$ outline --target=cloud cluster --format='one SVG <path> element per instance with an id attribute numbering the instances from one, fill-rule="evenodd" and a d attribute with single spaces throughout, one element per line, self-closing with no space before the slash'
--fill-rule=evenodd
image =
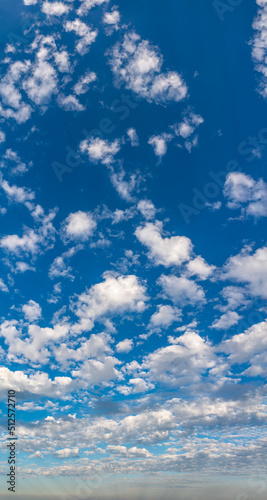
<path id="1" fill-rule="evenodd" d="M 118 42 L 108 53 L 109 57 L 109 63 L 115 78 L 115 81 L 118 86 L 123 85 L 150 102 L 163 103 L 170 101 L 181 101 L 187 96 L 187 87 L 182 78 L 177 72 L 171 72 L 162 73 L 163 58 L 158 49 L 146 40 L 142 40 L 141 37 L 134 32 L 125 33 L 122 43 Z"/>

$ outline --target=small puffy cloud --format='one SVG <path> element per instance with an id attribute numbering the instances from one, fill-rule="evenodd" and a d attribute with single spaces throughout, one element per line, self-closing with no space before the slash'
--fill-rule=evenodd
<path id="1" fill-rule="evenodd" d="M 183 122 L 178 123 L 173 126 L 174 131 L 177 136 L 181 136 L 184 139 L 188 139 L 194 132 L 198 126 L 204 122 L 203 118 L 199 115 L 197 115 L 191 112 L 185 117 Z"/>
<path id="2" fill-rule="evenodd" d="M 154 219 L 154 218 L 156 214 L 157 210 L 154 205 L 150 200 L 147 200 L 143 199 L 145 200 L 140 200 L 138 203 L 137 208 L 145 219 Z"/>
<path id="3" fill-rule="evenodd" d="M 120 276 L 116 277 L 110 274 L 105 274 L 105 278 L 103 282 L 93 285 L 89 290 L 78 296 L 78 300 L 74 308 L 76 315 L 80 318 L 80 322 L 73 327 L 74 331 L 82 331 L 91 330 L 95 321 L 106 316 L 112 316 L 129 312 L 143 312 L 146 306 L 145 304 L 148 299 L 145 287 L 139 281 L 135 275 Z"/>
<path id="4" fill-rule="evenodd" d="M 235 281 L 239 283 L 244 283 L 248 285 L 248 289 L 251 294 L 255 296 L 260 296 L 265 299 L 267 296 L 267 247 L 260 248 L 253 254 L 251 254 L 251 248 L 245 247 L 242 252 L 230 258 L 224 267 L 224 274 L 222 275 L 222 279 L 227 279 Z"/>
<path id="5" fill-rule="evenodd" d="M 42 12 L 46 14 L 47 15 L 57 16 L 61 16 L 68 13 L 71 7 L 62 2 L 57 1 L 53 2 L 51 2 L 45 1 L 42 5 Z"/>
<path id="6" fill-rule="evenodd" d="M 173 307 L 169 305 L 159 305 L 157 308 L 157 312 L 155 312 L 152 316 L 150 320 L 149 327 L 152 328 L 156 328 L 160 329 L 167 328 L 173 323 L 177 321 L 181 321 L 181 318 L 182 312 L 179 308 Z"/>
<path id="7" fill-rule="evenodd" d="M 18 255 L 22 252 L 33 254 L 33 255 L 37 253 L 39 240 L 38 236 L 33 230 L 29 230 L 21 237 L 16 234 L 2 237 L 0 241 L 0 247 L 7 251 Z"/>
<path id="8" fill-rule="evenodd" d="M 33 322 L 41 318 L 42 314 L 42 310 L 39 304 L 33 300 L 30 300 L 28 303 L 23 305 L 22 310 L 27 321 Z"/>
<path id="9" fill-rule="evenodd" d="M 163 59 L 158 49 L 147 41 L 140 38 L 135 32 L 124 34 L 124 38 L 122 43 L 118 42 L 109 52 L 109 62 L 114 75 L 116 84 L 119 86 L 123 84 L 126 88 L 133 91 L 150 102 L 164 103 L 168 101 L 179 101 L 184 99 L 187 94 L 187 87 L 182 78 L 177 72 L 160 73 L 163 63 Z"/>
<path id="10" fill-rule="evenodd" d="M 187 263 L 187 269 L 190 275 L 196 275 L 199 279 L 204 280 L 212 276 L 213 273 L 216 268 L 215 266 L 207 264 L 203 258 L 199 256 Z"/>
<path id="11" fill-rule="evenodd" d="M 121 17 L 119 11 L 116 9 L 114 9 L 110 12 L 105 12 L 103 18 L 103 22 L 107 27 L 113 31 L 114 29 L 118 30 Z"/>
<path id="12" fill-rule="evenodd" d="M 73 20 L 75 21 L 67 21 L 65 25 L 65 29 L 68 33 L 72 31 L 80 38 L 76 42 L 75 47 L 78 53 L 82 55 L 86 54 L 89 50 L 90 46 L 95 40 L 98 34 L 97 30 L 92 29 L 86 24 L 78 19 Z"/>
<path id="13" fill-rule="evenodd" d="M 90 83 L 91 83 L 97 79 L 97 77 L 96 73 L 92 72 L 87 72 L 86 74 L 81 77 L 80 78 L 73 88 L 74 93 L 78 95 L 84 94 L 88 91 Z"/>
<path id="14" fill-rule="evenodd" d="M 205 295 L 203 288 L 197 284 L 192 280 L 190 280 L 184 277 L 177 277 L 173 275 L 165 276 L 167 275 L 162 275 L 158 280 L 158 284 L 160 285 L 167 296 L 176 304 L 182 307 L 189 304 L 194 305 L 201 304 L 206 302 Z"/>
<path id="15" fill-rule="evenodd" d="M 79 16 L 83 16 L 85 15 L 94 7 L 103 5 L 109 2 L 109 0 L 82 0 L 81 6 L 79 8 L 77 12 Z"/>
<path id="16" fill-rule="evenodd" d="M 19 187 L 15 185 L 10 185 L 6 180 L 2 180 L 0 175 L 0 185 L 10 200 L 16 203 L 22 203 L 24 204 L 25 202 L 34 200 L 35 196 L 35 193 L 31 191 L 31 190 L 24 187 Z"/>
<path id="17" fill-rule="evenodd" d="M 126 339 L 118 343 L 116 347 L 116 351 L 120 353 L 129 353 L 133 348 L 133 340 L 129 339 Z"/>
<path id="18" fill-rule="evenodd" d="M 100 162 L 106 165 L 110 164 L 114 161 L 114 157 L 120 150 L 120 141 L 117 139 L 112 142 L 107 140 L 105 140 L 98 138 L 92 138 L 90 139 L 86 139 L 80 143 L 80 149 L 82 153 L 87 153 L 90 160 L 91 161 L 96 163 Z"/>
<path id="19" fill-rule="evenodd" d="M 164 133 L 160 135 L 155 135 L 149 138 L 148 143 L 149 144 L 153 147 L 155 155 L 159 157 L 161 159 L 167 152 L 167 143 L 172 139 L 172 135 L 170 134 Z"/>
<path id="20" fill-rule="evenodd" d="M 131 146 L 135 147 L 138 146 L 139 146 L 139 139 L 136 130 L 137 129 L 131 128 L 130 127 L 127 131 L 127 135 L 129 138 L 131 142 Z"/>
<path id="21" fill-rule="evenodd" d="M 79 212 L 72 213 L 67 217 L 63 223 L 62 230 L 62 235 L 63 239 L 68 240 L 77 240 L 84 241 L 88 240 L 90 236 L 92 236 L 97 225 L 91 213 L 89 212 L 77 211 Z"/>
<path id="22" fill-rule="evenodd" d="M 212 328 L 218 330 L 227 330 L 231 327 L 237 324 L 242 317 L 237 312 L 233 311 L 227 311 L 226 313 L 221 316 L 218 320 L 214 321 L 211 327 Z"/>
<path id="23" fill-rule="evenodd" d="M 58 450 L 55 451 L 54 454 L 57 458 L 63 459 L 68 458 L 74 458 L 79 456 L 79 448 L 77 447 L 71 449 L 67 448 L 62 449 Z"/>
<path id="24" fill-rule="evenodd" d="M 9 291 L 8 288 L 4 282 L 2 278 L 0 278 L 0 291 L 4 292 L 8 292 Z"/>
<path id="25" fill-rule="evenodd" d="M 59 94 L 57 99 L 58 105 L 66 111 L 84 111 L 86 107 L 82 105 L 74 95 L 70 95 L 66 96 L 62 94 Z"/>
<path id="26" fill-rule="evenodd" d="M 189 260 L 192 250 L 192 244 L 189 238 L 182 236 L 177 236 L 162 238 L 163 226 L 161 222 L 157 221 L 154 223 L 146 223 L 145 226 L 141 226 L 136 229 L 135 234 L 138 240 L 149 249 L 148 257 L 154 261 L 155 265 L 162 265 L 166 267 L 181 265 L 184 262 Z"/>
<path id="27" fill-rule="evenodd" d="M 227 176 L 224 188 L 224 195 L 228 200 L 227 206 L 231 209 L 236 209 L 241 208 L 242 213 L 248 216 L 252 216 L 256 218 L 261 217 L 267 217 L 267 185 L 261 178 L 259 181 L 255 181 L 251 176 L 238 172 L 230 172 Z"/>

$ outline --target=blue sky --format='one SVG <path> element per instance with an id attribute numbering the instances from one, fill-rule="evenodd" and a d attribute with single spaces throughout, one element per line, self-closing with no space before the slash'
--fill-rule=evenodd
<path id="1" fill-rule="evenodd" d="M 266 244 L 267 184 L 265 169 L 267 155 L 266 2 L 181 0 L 162 2 L 135 1 L 87 0 L 17 0 L 12 3 L 2 0 L 0 22 L 1 67 L 0 94 L 0 314 L 1 362 L 0 373 L 2 444 L 2 495 L 6 496 L 6 433 L 5 410 L 7 389 L 17 390 L 17 432 L 19 439 L 19 495 L 33 500 L 62 498 L 66 492 L 81 498 L 81 487 L 89 497 L 104 498 L 186 498 L 264 498 L 265 493 L 267 332 L 266 315 L 267 248 Z"/>

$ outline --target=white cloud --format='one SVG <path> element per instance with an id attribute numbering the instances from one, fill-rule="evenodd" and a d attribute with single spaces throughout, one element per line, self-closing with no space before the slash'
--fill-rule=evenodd
<path id="1" fill-rule="evenodd" d="M 214 321 L 211 327 L 211 328 L 219 330 L 227 330 L 231 327 L 237 324 L 242 317 L 237 312 L 233 311 L 227 311 L 226 313 L 222 315 L 219 319 Z"/>
<path id="2" fill-rule="evenodd" d="M 222 275 L 222 279 L 229 279 L 240 283 L 244 283 L 248 284 L 248 289 L 251 294 L 255 296 L 260 296 L 263 298 L 267 298 L 267 247 L 263 247 L 256 250 L 254 254 L 251 254 L 251 248 L 245 247 L 242 252 L 230 258 L 224 267 L 224 274 Z"/>
<path id="3" fill-rule="evenodd" d="M 42 314 L 42 310 L 39 304 L 33 300 L 30 300 L 28 303 L 23 305 L 22 310 L 25 316 L 26 320 L 28 320 L 31 322 L 33 322 L 41 318 Z"/>
<path id="4" fill-rule="evenodd" d="M 45 1 L 42 5 L 42 12 L 43 12 L 47 15 L 61 16 L 68 13 L 71 7 L 62 2 L 54 1 L 56 2 L 51 2 Z"/>
<path id="5" fill-rule="evenodd" d="M 67 217 L 63 223 L 62 231 L 62 235 L 64 239 L 69 240 L 77 240 L 84 241 L 88 240 L 91 235 L 93 234 L 97 224 L 90 212 L 77 211 L 79 212 L 72 213 Z"/>
<path id="6" fill-rule="evenodd" d="M 59 94 L 57 99 L 58 105 L 66 111 L 83 111 L 86 109 L 78 100 L 74 95 L 70 95 L 66 96 L 62 94 Z"/>
<path id="7" fill-rule="evenodd" d="M 212 276 L 213 273 L 216 268 L 215 266 L 207 264 L 203 258 L 199 256 L 187 263 L 187 269 L 190 275 L 196 275 L 199 279 L 204 280 Z"/>
<path id="8" fill-rule="evenodd" d="M 92 72 L 86 72 L 84 76 L 80 77 L 80 78 L 76 84 L 74 85 L 73 90 L 75 94 L 80 95 L 85 93 L 88 91 L 90 83 L 91 83 L 97 79 L 97 77 L 96 73 Z"/>
<path id="9" fill-rule="evenodd" d="M 249 328 L 243 333 L 235 336 L 221 343 L 221 350 L 230 356 L 230 362 L 242 364 L 246 362 L 250 362 L 250 364 L 255 364 L 259 361 L 264 361 L 265 369 L 267 368 L 267 360 L 266 356 L 267 346 L 267 322 L 265 321 L 254 325 Z M 264 356 L 258 358 L 254 356 L 262 354 Z"/>
<path id="10" fill-rule="evenodd" d="M 81 331 L 91 330 L 95 321 L 106 316 L 111 316 L 128 312 L 143 312 L 145 308 L 145 303 L 148 299 L 146 295 L 146 289 L 139 281 L 136 276 L 132 275 L 116 277 L 110 274 L 105 274 L 104 281 L 93 286 L 87 291 L 80 295 L 74 309 L 76 315 L 80 318 L 80 322 L 73 327 L 73 330 L 78 332 Z"/>
<path id="11" fill-rule="evenodd" d="M 119 360 L 111 356 L 108 356 L 101 360 L 91 359 L 85 361 L 79 369 L 72 371 L 72 376 L 82 378 L 80 379 L 85 379 L 88 384 L 93 386 L 105 383 L 121 378 L 119 371 L 114 367 L 119 364 L 121 364 Z"/>
<path id="12" fill-rule="evenodd" d="M 98 138 L 92 138 L 90 139 L 86 139 L 80 143 L 80 149 L 82 153 L 87 153 L 89 157 L 90 161 L 97 163 L 100 162 L 106 165 L 108 165 L 114 161 L 114 157 L 120 150 L 120 141 L 117 139 L 112 142 Z"/>
<path id="13" fill-rule="evenodd" d="M 127 175 L 124 169 L 120 168 L 119 172 L 115 172 L 112 168 L 112 172 L 110 176 L 110 179 L 113 185 L 120 197 L 128 202 L 133 201 L 132 193 L 141 181 L 140 177 L 135 173 L 128 175 L 128 180 L 126 180 Z"/>
<path id="14" fill-rule="evenodd" d="M 38 59 L 35 63 L 32 68 L 31 75 L 23 81 L 23 88 L 27 94 L 30 99 L 36 104 L 42 106 L 48 104 L 50 100 L 52 95 L 58 93 L 58 83 L 57 72 L 49 62 L 42 59 Z"/>
<path id="15" fill-rule="evenodd" d="M 133 348 L 133 340 L 129 339 L 124 339 L 124 340 L 118 343 L 116 347 L 116 351 L 120 353 L 129 353 Z"/>
<path id="16" fill-rule="evenodd" d="M 138 203 L 137 208 L 145 219 L 154 219 L 154 218 L 156 214 L 157 210 L 154 205 L 150 200 L 147 200 L 143 199 L 145 200 L 140 200 Z"/>
<path id="17" fill-rule="evenodd" d="M 90 46 L 95 40 L 99 31 L 92 29 L 86 24 L 78 19 L 73 20 L 75 21 L 67 21 L 65 25 L 65 29 L 67 32 L 74 31 L 79 38 L 75 46 L 78 53 L 82 55 L 86 54 L 89 50 Z"/>
<path id="18" fill-rule="evenodd" d="M 163 226 L 161 222 L 157 221 L 154 223 L 147 223 L 142 228 L 141 226 L 136 229 L 135 234 L 138 240 L 149 249 L 149 258 L 154 261 L 155 265 L 162 265 L 166 267 L 180 265 L 184 262 L 190 259 L 190 257 L 192 250 L 192 244 L 189 238 L 182 236 L 177 236 L 162 238 Z"/>
<path id="19" fill-rule="evenodd" d="M 3 292 L 7 292 L 9 291 L 8 288 L 4 282 L 2 278 L 0 278 L 0 290 Z"/>
<path id="20" fill-rule="evenodd" d="M 109 0 L 81 0 L 82 2 L 77 12 L 79 16 L 82 16 L 87 14 L 89 10 L 96 6 L 100 6 L 104 4 L 109 2 Z"/>
<path id="21" fill-rule="evenodd" d="M 25 371 L 12 371 L 5 367 L 0 367 L 0 391 L 3 397 L 6 393 L 6 391 L 12 387 L 16 392 L 21 393 L 25 392 L 38 395 L 42 395 L 50 397 L 62 397 L 71 392 L 76 387 L 78 387 L 77 382 L 73 381 L 70 377 L 55 377 L 54 380 L 50 379 L 47 373 L 41 372 L 37 372 L 28 375 Z"/>
<path id="22" fill-rule="evenodd" d="M 252 177 L 239 172 L 230 172 L 227 176 L 224 188 L 224 195 L 228 200 L 227 206 L 231 209 L 241 208 L 243 214 L 253 216 L 256 218 L 263 216 L 267 217 L 267 185 L 261 178 L 259 181 L 255 181 Z"/>
<path id="23" fill-rule="evenodd" d="M 71 68 L 68 51 L 64 50 L 59 51 L 61 52 L 55 52 L 54 55 L 55 61 L 57 65 L 60 72 L 70 72 Z"/>
<path id="24" fill-rule="evenodd" d="M 10 200 L 15 202 L 16 203 L 21 203 L 25 204 L 25 202 L 34 200 L 35 196 L 35 193 L 31 191 L 31 190 L 24 187 L 19 187 L 15 185 L 10 185 L 6 180 L 2 180 L 0 174 L 0 185 Z"/>
<path id="25" fill-rule="evenodd" d="M 173 307 L 169 305 L 160 305 L 158 306 L 157 307 L 157 312 L 155 312 L 152 316 L 150 320 L 149 327 L 151 328 L 155 328 L 162 329 L 167 328 L 174 322 L 181 321 L 181 318 L 182 312 L 179 308 Z"/>
<path id="26" fill-rule="evenodd" d="M 158 280 L 165 293 L 173 302 L 181 307 L 189 304 L 193 305 L 205 303 L 206 302 L 205 295 L 203 288 L 195 283 L 195 282 L 184 277 L 177 277 L 173 275 L 166 276 L 162 275 Z"/>
<path id="27" fill-rule="evenodd" d="M 4 249 L 10 252 L 18 255 L 22 252 L 36 254 L 38 250 L 38 240 L 39 242 L 38 236 L 33 230 L 29 230 L 24 233 L 25 234 L 21 237 L 15 234 L 2 237 L 0 241 L 0 246 Z"/>
<path id="28" fill-rule="evenodd" d="M 160 73 L 163 63 L 163 59 L 157 48 L 145 40 L 141 40 L 140 36 L 133 32 L 125 34 L 122 44 L 118 42 L 109 52 L 109 60 L 115 79 L 117 86 L 124 84 L 126 88 L 130 89 L 150 102 L 154 101 L 160 103 L 170 101 L 179 101 L 185 98 L 187 94 L 187 88 L 180 75 L 176 72 Z"/>
<path id="29" fill-rule="evenodd" d="M 105 12 L 103 18 L 103 23 L 113 30 L 115 29 L 118 30 L 121 17 L 119 11 L 115 9 L 114 9 L 110 12 Z"/>
<path id="30" fill-rule="evenodd" d="M 153 147 L 155 155 L 159 157 L 161 159 L 167 152 L 167 143 L 171 140 L 173 136 L 170 134 L 163 133 L 163 134 L 150 137 L 148 141 L 148 145 L 149 144 Z"/>
<path id="31" fill-rule="evenodd" d="M 137 134 L 136 129 L 132 128 L 130 128 L 127 130 L 127 134 L 131 142 L 131 146 L 135 147 L 139 146 L 139 139 Z"/>
<path id="32" fill-rule="evenodd" d="M 6 137 L 5 133 L 1 130 L 0 131 L 0 143 L 1 143 L 5 142 L 6 138 Z"/>
<path id="33" fill-rule="evenodd" d="M 260 72 L 262 77 L 261 82 L 259 89 L 260 93 L 265 97 L 267 97 L 267 68 L 266 64 L 267 42 L 267 24 L 266 20 L 267 14 L 267 6 L 265 0 L 255 0 L 259 7 L 256 18 L 255 18 L 252 26 L 255 31 L 255 34 L 251 42 L 252 48 L 252 58 L 255 65 L 255 69 Z"/>
<path id="34" fill-rule="evenodd" d="M 71 449 L 67 448 L 62 449 L 58 450 L 55 451 L 54 454 L 57 458 L 63 459 L 68 458 L 75 458 L 79 456 L 79 448 L 77 447 Z"/>
<path id="35" fill-rule="evenodd" d="M 141 368 L 148 371 L 149 380 L 156 381 L 173 386 L 178 386 L 181 384 L 197 382 L 201 380 L 201 375 L 205 373 L 216 365 L 216 358 L 211 344 L 194 332 L 186 332 L 185 334 L 175 339 L 175 345 L 171 345 L 167 347 L 161 348 L 146 356 L 142 364 Z"/>

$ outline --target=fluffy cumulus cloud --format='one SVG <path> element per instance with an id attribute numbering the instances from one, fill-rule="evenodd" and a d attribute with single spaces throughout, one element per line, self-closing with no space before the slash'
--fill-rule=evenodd
<path id="1" fill-rule="evenodd" d="M 138 94 L 150 102 L 154 101 L 160 103 L 170 101 L 181 101 L 187 96 L 187 87 L 182 78 L 176 71 L 162 73 L 163 58 L 158 49 L 146 40 L 142 40 L 135 32 L 131 32 L 124 35 L 122 43 L 118 42 L 109 52 L 109 60 L 117 85 L 122 85 Z"/>
<path id="2" fill-rule="evenodd" d="M 181 317 L 182 313 L 181 310 L 175 307 L 168 305 L 159 305 L 157 308 L 157 312 L 156 312 L 152 315 L 150 320 L 149 327 L 155 329 L 155 328 L 160 330 L 161 329 L 167 328 L 172 324 L 177 321 L 181 321 Z"/>
<path id="3" fill-rule="evenodd" d="M 219 330 L 226 330 L 226 331 L 231 327 L 237 324 L 242 317 L 236 312 L 234 311 L 229 311 L 224 314 L 217 320 L 213 321 L 212 328 Z"/>
<path id="4" fill-rule="evenodd" d="M 80 149 L 82 153 L 86 153 L 91 161 L 96 163 L 100 162 L 103 164 L 108 165 L 113 162 L 116 155 L 120 150 L 120 141 L 118 140 L 110 141 L 98 138 L 93 138 L 89 139 L 86 139 L 80 143 Z"/>
<path id="5" fill-rule="evenodd" d="M 57 1 L 51 2 L 45 1 L 42 5 L 42 12 L 43 12 L 48 15 L 55 16 L 61 16 L 68 13 L 70 9 L 70 6 L 62 2 Z"/>
<path id="6" fill-rule="evenodd" d="M 125 339 L 117 344 L 116 348 L 117 352 L 122 353 L 126 353 L 130 352 L 133 348 L 133 340 L 131 339 Z"/>
<path id="7" fill-rule="evenodd" d="M 163 224 L 157 220 L 155 223 L 146 223 L 145 226 L 141 226 L 136 229 L 135 234 L 138 240 L 149 249 L 148 257 L 157 265 L 162 265 L 166 267 L 181 265 L 184 262 L 189 261 L 192 250 L 192 244 L 189 238 L 182 236 L 164 237 L 162 236 L 163 230 Z"/>
<path id="8" fill-rule="evenodd" d="M 111 274 L 106 274 L 103 282 L 92 286 L 91 289 L 79 295 L 77 303 L 75 305 L 75 313 L 80 319 L 79 323 L 72 328 L 77 331 L 82 331 L 91 330 L 94 322 L 108 316 L 112 316 L 128 312 L 140 312 L 144 311 L 148 299 L 145 288 L 134 275 L 122 276 L 117 277 Z"/>
<path id="9" fill-rule="evenodd" d="M 42 310 L 39 304 L 33 300 L 30 300 L 29 302 L 23 305 L 22 310 L 25 316 L 25 318 L 31 322 L 33 322 L 39 319 L 41 319 L 40 318 L 42 314 Z"/>
<path id="10" fill-rule="evenodd" d="M 199 256 L 189 261 L 188 265 L 187 263 L 187 269 L 190 275 L 194 275 L 198 277 L 199 279 L 204 280 L 211 277 L 215 270 L 215 266 L 207 264 L 205 260 L 201 257 Z"/>
<path id="11" fill-rule="evenodd" d="M 76 387 L 78 387 L 77 383 L 72 381 L 71 377 L 55 377 L 54 380 L 50 379 L 47 373 L 43 372 L 36 372 L 33 374 L 28 374 L 23 371 L 15 371 L 13 372 L 7 368 L 1 366 L 0 371 L 0 391 L 3 397 L 12 384 L 12 389 L 19 393 L 28 393 L 34 395 L 38 395 L 52 397 L 61 397 L 71 392 Z"/>
<path id="12" fill-rule="evenodd" d="M 155 155 L 159 157 L 161 159 L 167 152 L 167 146 L 168 142 L 172 139 L 172 135 L 170 134 L 164 133 L 160 135 L 155 135 L 149 138 L 148 144 L 150 144 L 153 148 Z"/>
<path id="13" fill-rule="evenodd" d="M 169 297 L 174 303 L 181 307 L 185 306 L 189 304 L 194 305 L 201 304 L 206 302 L 205 295 L 203 288 L 192 280 L 190 280 L 185 277 L 179 277 L 172 275 L 167 276 L 163 275 L 158 279 L 158 283 L 162 288 L 167 297 Z"/>
<path id="14" fill-rule="evenodd" d="M 230 279 L 239 283 L 247 284 L 249 293 L 255 296 L 259 296 L 265 299 L 267 298 L 267 247 L 260 248 L 253 253 L 251 247 L 246 247 L 238 254 L 231 257 L 226 264 L 222 278 L 225 279 Z"/>
<path id="15" fill-rule="evenodd" d="M 216 357 L 212 346 L 197 334 L 193 332 L 188 332 L 174 340 L 175 344 L 157 350 L 147 356 L 142 365 L 142 369 L 147 370 L 149 379 L 153 381 L 158 381 L 175 387 L 181 383 L 189 383 L 195 381 L 200 381 L 202 375 L 215 366 L 216 362 Z"/>
<path id="16" fill-rule="evenodd" d="M 267 215 L 267 184 L 262 179 L 255 181 L 251 176 L 237 172 L 232 172 L 227 176 L 224 188 L 224 195 L 228 200 L 227 206 L 231 209 L 236 209 L 241 208 L 242 213 L 248 216 L 252 216 L 256 218 L 264 216 L 265 218 Z"/>
<path id="17" fill-rule="evenodd" d="M 71 240 L 84 241 L 88 240 L 90 236 L 94 233 L 97 224 L 92 214 L 88 212 L 78 211 L 69 215 L 63 223 L 62 230 L 62 236 L 65 241 Z"/>
<path id="18" fill-rule="evenodd" d="M 78 38 L 75 44 L 76 49 L 79 54 L 82 55 L 86 54 L 89 50 L 92 43 L 95 42 L 98 32 L 98 31 L 91 28 L 85 23 L 78 19 L 73 20 L 75 21 L 67 21 L 65 25 L 65 30 L 68 32 L 74 32 Z"/>
<path id="19" fill-rule="evenodd" d="M 266 376 L 267 368 L 267 360 L 266 356 L 267 350 L 267 324 L 266 321 L 259 323 L 252 326 L 243 333 L 236 335 L 222 343 L 221 349 L 228 355 L 232 364 L 244 364 L 248 362 L 249 366 L 244 373 L 248 376 L 257 376 L 259 375 Z"/>

